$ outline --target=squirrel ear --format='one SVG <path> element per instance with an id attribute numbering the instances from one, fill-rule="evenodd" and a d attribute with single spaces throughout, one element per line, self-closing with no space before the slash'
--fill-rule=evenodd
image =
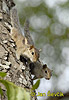
<path id="1" fill-rule="evenodd" d="M 47 65 L 45 63 L 43 66 L 43 69 L 47 68 Z"/>
<path id="2" fill-rule="evenodd" d="M 23 40 L 23 44 L 27 44 L 27 39 L 25 37 Z"/>
<path id="3" fill-rule="evenodd" d="M 25 37 L 23 40 L 23 44 L 25 44 Z"/>
<path id="4" fill-rule="evenodd" d="M 35 47 L 32 45 L 30 46 L 30 50 Z"/>
<path id="5" fill-rule="evenodd" d="M 43 50 L 39 49 L 39 53 L 40 52 Z"/>

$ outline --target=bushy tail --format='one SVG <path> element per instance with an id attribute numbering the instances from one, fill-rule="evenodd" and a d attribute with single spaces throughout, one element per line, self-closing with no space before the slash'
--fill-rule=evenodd
<path id="1" fill-rule="evenodd" d="M 16 8 L 15 7 L 10 10 L 10 15 L 12 27 L 16 28 L 18 31 L 18 32 L 22 34 L 22 32 L 20 26 L 18 14 Z"/>
<path id="2" fill-rule="evenodd" d="M 29 29 L 29 20 L 27 18 L 24 25 L 24 34 L 27 39 L 29 44 L 32 45 L 34 45 L 34 43 L 30 34 Z"/>

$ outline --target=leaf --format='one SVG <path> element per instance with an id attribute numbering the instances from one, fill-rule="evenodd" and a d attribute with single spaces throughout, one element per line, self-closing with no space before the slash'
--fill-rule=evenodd
<path id="1" fill-rule="evenodd" d="M 6 73 L 4 72 L 0 72 L 0 75 L 2 78 L 6 76 Z"/>
<path id="2" fill-rule="evenodd" d="M 4 87 L 5 86 L 7 90 L 7 94 L 8 100 L 30 100 L 30 94 L 27 92 L 26 91 L 24 88 L 18 87 L 14 84 L 13 83 L 6 80 L 1 80 L 0 78 L 0 81 L 3 85 L 4 83 Z"/>
<path id="3" fill-rule="evenodd" d="M 40 84 L 40 80 L 39 80 L 33 85 L 32 90 L 34 90 L 38 88 Z"/>
<path id="4" fill-rule="evenodd" d="M 3 92 L 0 86 L 0 92 L 1 96 L 3 96 Z"/>

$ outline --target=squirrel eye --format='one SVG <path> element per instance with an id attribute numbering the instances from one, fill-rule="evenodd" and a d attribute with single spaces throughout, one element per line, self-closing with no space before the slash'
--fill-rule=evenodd
<path id="1" fill-rule="evenodd" d="M 32 52 L 32 55 L 34 55 L 34 52 Z"/>
<path id="2" fill-rule="evenodd" d="M 47 73 L 47 71 L 44 72 Z"/>

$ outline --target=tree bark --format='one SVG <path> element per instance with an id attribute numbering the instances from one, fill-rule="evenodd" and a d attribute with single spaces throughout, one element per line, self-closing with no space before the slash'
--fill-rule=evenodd
<path id="1" fill-rule="evenodd" d="M 8 73 L 7 74 L 7 76 L 3 79 L 10 81 L 14 83 L 18 86 L 20 86 L 27 89 L 29 91 L 31 89 L 33 81 L 32 83 L 32 80 L 30 71 L 29 66 L 27 66 L 22 62 L 19 60 L 17 60 L 16 55 L 16 47 L 15 42 L 11 39 L 10 34 L 9 36 L 11 30 L 8 26 L 9 23 L 11 26 L 10 14 L 9 14 L 3 10 L 3 2 L 5 1 L 1 0 L 0 1 L 0 71 Z M 4 92 L 4 96 L 3 100 L 7 100 L 5 89 L 3 85 L 1 83 L 0 85 Z M 32 97 L 32 100 L 36 100 L 36 97 Z"/>

